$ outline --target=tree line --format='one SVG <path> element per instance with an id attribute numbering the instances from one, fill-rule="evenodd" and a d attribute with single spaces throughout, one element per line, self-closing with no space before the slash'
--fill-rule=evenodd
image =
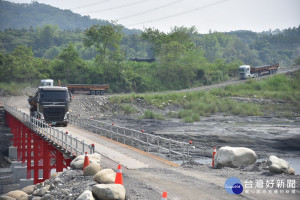
<path id="1" fill-rule="evenodd" d="M 8 29 L 0 32 L 0 82 L 25 82 L 34 83 L 38 80 L 45 78 L 59 79 L 64 83 L 77 83 L 110 84 L 112 92 L 141 92 L 180 89 L 204 85 L 220 82 L 236 75 L 238 66 L 242 64 L 258 65 L 265 64 L 279 63 L 286 66 L 292 65 L 294 60 L 299 60 L 297 49 L 300 43 L 300 26 L 295 28 L 258 33 L 247 31 L 239 31 L 226 33 L 214 32 L 207 34 L 199 34 L 195 27 L 174 27 L 168 34 L 153 28 L 149 28 L 137 34 L 124 34 L 124 28 L 117 24 L 108 24 L 106 25 L 95 25 L 85 30 L 64 31 L 53 25 L 46 25 L 42 27 L 24 29 Z M 155 58 L 155 62 L 141 62 L 131 61 L 130 58 Z"/>

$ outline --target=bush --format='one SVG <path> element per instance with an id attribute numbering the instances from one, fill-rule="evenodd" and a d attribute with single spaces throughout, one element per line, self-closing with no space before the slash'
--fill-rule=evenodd
<path id="1" fill-rule="evenodd" d="M 121 104 L 120 107 L 124 113 L 125 114 L 127 115 L 130 114 L 136 113 L 137 111 L 134 107 L 128 104 Z"/>
<path id="2" fill-rule="evenodd" d="M 164 118 L 161 114 L 157 114 L 150 110 L 146 110 L 144 113 L 144 114 L 143 118 L 146 119 L 154 119 L 163 120 Z"/>
<path id="3" fill-rule="evenodd" d="M 29 84 L 25 83 L 20 83 L 12 82 L 8 83 L 0 82 L 0 94 L 4 96 L 5 95 L 22 95 L 23 91 L 22 90 L 27 87 L 29 87 Z"/>

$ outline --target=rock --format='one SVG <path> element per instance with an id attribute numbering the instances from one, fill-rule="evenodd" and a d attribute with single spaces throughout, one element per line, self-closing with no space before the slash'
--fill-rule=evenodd
<path id="1" fill-rule="evenodd" d="M 24 192 L 20 190 L 13 190 L 15 191 L 11 191 L 6 194 L 6 196 L 7 196 L 17 199 L 17 198 L 22 196 L 26 196 L 28 195 Z"/>
<path id="2" fill-rule="evenodd" d="M 50 179 L 52 179 L 57 177 L 63 172 L 56 172 L 52 174 L 51 173 Z"/>
<path id="3" fill-rule="evenodd" d="M 39 189 L 34 191 L 32 195 L 35 196 L 40 196 L 40 197 L 44 196 L 49 189 L 50 189 L 50 185 L 47 185 Z"/>
<path id="4" fill-rule="evenodd" d="M 78 156 L 72 161 L 70 165 L 72 167 L 70 168 L 77 169 L 82 169 L 83 167 L 85 155 L 82 155 Z M 89 159 L 90 163 L 96 163 L 100 165 L 101 157 L 101 155 L 96 153 L 92 154 L 88 154 Z"/>
<path id="5" fill-rule="evenodd" d="M 295 169 L 291 167 L 288 169 L 288 170 L 287 174 L 294 175 L 295 175 Z"/>
<path id="6" fill-rule="evenodd" d="M 15 198 L 8 196 L 0 196 L 0 200 L 17 200 Z"/>
<path id="7" fill-rule="evenodd" d="M 100 171 L 93 177 L 94 178 L 92 179 L 98 183 L 107 184 L 114 183 L 115 181 L 116 173 L 111 169 L 104 169 Z"/>
<path id="8" fill-rule="evenodd" d="M 269 157 L 266 165 L 269 165 L 269 171 L 273 173 L 284 173 L 288 174 L 295 175 L 295 170 L 292 168 L 290 166 L 288 162 L 284 160 L 273 155 L 269 156 Z"/>
<path id="9" fill-rule="evenodd" d="M 55 186 L 52 182 L 50 185 L 50 190 L 54 189 L 55 187 Z"/>
<path id="10" fill-rule="evenodd" d="M 256 153 L 252 150 L 248 148 L 242 147 L 231 147 L 227 146 L 225 147 L 221 147 L 217 152 L 214 159 L 214 163 L 216 168 L 227 167 L 238 167 L 251 165 L 255 163 L 257 157 Z"/>
<path id="11" fill-rule="evenodd" d="M 19 197 L 15 199 L 17 200 L 28 200 L 28 196 L 26 195 L 22 195 Z"/>
<path id="12" fill-rule="evenodd" d="M 65 195 L 63 196 L 69 196 L 70 194 L 70 190 L 66 189 L 62 189 L 60 192 L 63 194 Z"/>
<path id="13" fill-rule="evenodd" d="M 41 197 L 35 197 L 31 200 L 41 200 Z"/>
<path id="14" fill-rule="evenodd" d="M 95 200 L 95 198 L 93 196 L 91 191 L 90 190 L 86 190 L 76 199 L 79 200 Z"/>
<path id="15" fill-rule="evenodd" d="M 52 195 L 48 194 L 46 194 L 40 199 L 43 200 L 54 200 L 55 199 Z"/>
<path id="16" fill-rule="evenodd" d="M 123 185 L 119 184 L 97 184 L 92 187 L 92 192 L 96 199 L 114 200 L 125 200 L 125 189 Z"/>
<path id="17" fill-rule="evenodd" d="M 62 183 L 63 181 L 59 178 L 55 178 L 54 181 L 54 183 Z"/>
<path id="18" fill-rule="evenodd" d="M 83 175 L 88 176 L 93 176 L 101 170 L 101 166 L 100 165 L 95 163 L 92 163 L 86 167 L 83 171 Z"/>
<path id="19" fill-rule="evenodd" d="M 21 189 L 23 190 L 20 190 L 24 192 L 29 195 L 30 195 L 34 192 L 35 186 L 36 185 L 29 185 L 31 186 L 27 186 Z"/>

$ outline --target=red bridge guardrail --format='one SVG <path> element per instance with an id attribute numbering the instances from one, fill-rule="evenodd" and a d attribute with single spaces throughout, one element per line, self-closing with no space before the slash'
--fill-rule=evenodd
<path id="1" fill-rule="evenodd" d="M 94 148 L 91 144 L 87 144 L 83 141 L 85 140 L 79 141 L 76 137 L 72 137 L 72 135 L 71 134 L 67 134 L 61 130 L 51 126 L 43 121 L 30 116 L 27 114 L 5 104 L 4 109 L 16 118 L 23 122 L 26 125 L 30 128 L 36 133 L 41 136 L 49 142 L 59 147 L 64 151 L 69 153 L 75 156 L 82 155 L 86 152 L 94 153 Z"/>
<path id="2" fill-rule="evenodd" d="M 68 134 L 56 128 L 50 126 L 44 122 L 35 118 L 31 117 L 25 113 L 7 105 L 4 105 L 6 119 L 6 123 L 11 129 L 11 133 L 14 135 L 13 142 L 14 147 L 17 147 L 17 159 L 23 163 L 27 162 L 27 178 L 31 178 L 33 170 L 34 184 L 44 181 L 50 177 L 51 170 L 55 168 L 57 172 L 63 171 L 63 168 L 68 168 L 73 157 L 84 154 L 86 152 L 94 153 L 94 146 L 86 144 L 84 141 L 80 141 Z M 42 178 L 39 176 L 42 171 Z"/>

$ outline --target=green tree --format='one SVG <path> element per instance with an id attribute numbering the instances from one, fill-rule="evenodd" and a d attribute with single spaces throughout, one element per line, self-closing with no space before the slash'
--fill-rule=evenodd
<path id="1" fill-rule="evenodd" d="M 47 50 L 44 54 L 44 57 L 48 59 L 54 59 L 55 57 L 59 55 L 60 51 L 59 47 L 55 46 L 53 46 Z"/>
<path id="2" fill-rule="evenodd" d="M 13 62 L 14 60 L 13 56 L 7 53 L 0 53 L 0 78 L 1 82 L 8 82 L 12 81 L 13 77 L 14 66 Z"/>
<path id="3" fill-rule="evenodd" d="M 160 32 L 158 29 L 148 28 L 144 30 L 141 35 L 142 39 L 143 39 L 151 43 L 152 47 L 151 48 L 154 54 L 154 56 L 158 55 L 160 52 L 162 45 L 169 42 L 170 40 L 170 39 L 167 34 L 163 33 L 165 32 Z"/>
<path id="4" fill-rule="evenodd" d="M 34 79 L 35 81 L 36 70 L 33 64 L 34 58 L 32 50 L 24 46 L 19 46 L 12 52 L 13 60 L 13 76 L 15 80 L 22 82 L 32 82 Z"/>
<path id="5" fill-rule="evenodd" d="M 300 65 L 300 54 L 294 61 L 295 66 L 296 65 Z"/>
<path id="6" fill-rule="evenodd" d="M 61 80 L 65 82 L 72 83 L 82 82 L 84 79 L 84 75 L 86 71 L 86 69 L 84 63 L 80 57 L 79 56 L 73 44 L 71 43 L 59 54 L 58 59 L 56 59 L 54 63 L 55 73 L 54 73 L 56 78 Z"/>
<path id="7" fill-rule="evenodd" d="M 122 38 L 122 27 L 119 25 L 114 25 L 116 24 L 112 25 L 105 25 L 101 26 L 99 25 L 95 25 L 91 27 L 85 31 L 85 36 L 83 40 L 84 44 L 86 47 L 90 47 L 94 45 L 99 53 L 98 60 L 100 64 L 102 64 L 110 60 L 120 62 L 122 59 L 122 55 L 120 49 L 120 45 Z"/>
<path id="8" fill-rule="evenodd" d="M 54 41 L 54 40 L 57 35 L 58 30 L 58 26 L 48 25 L 46 25 L 42 27 L 44 28 L 37 28 L 37 38 L 36 45 L 40 48 L 46 49 L 50 47 Z"/>

